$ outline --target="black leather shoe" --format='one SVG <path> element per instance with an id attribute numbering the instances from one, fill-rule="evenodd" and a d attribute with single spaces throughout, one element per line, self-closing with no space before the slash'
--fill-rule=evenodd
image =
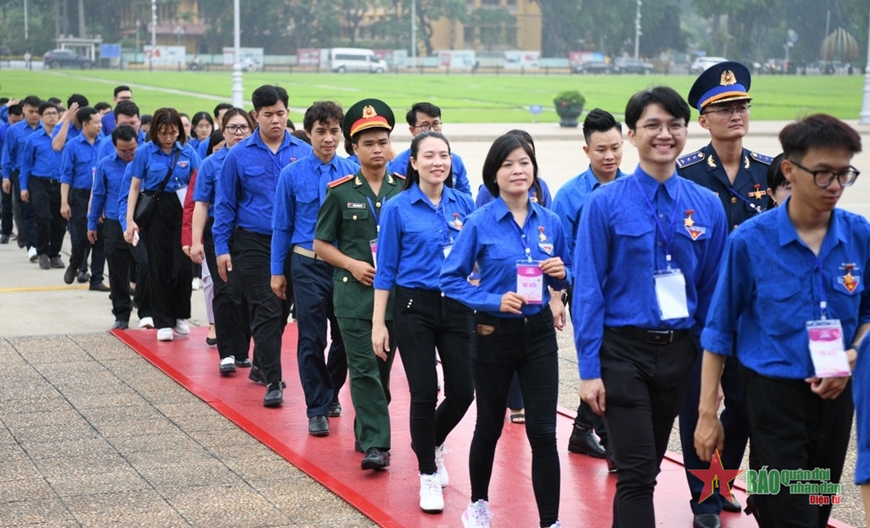
<path id="1" fill-rule="evenodd" d="M 247 357 L 243 359 L 236 359 L 234 363 L 236 367 L 241 368 L 249 368 L 252 366 L 250 361 Z"/>
<path id="2" fill-rule="evenodd" d="M 74 267 L 71 262 L 65 271 L 63 279 L 65 284 L 72 284 L 76 277 L 77 271 L 77 267 Z"/>
<path id="3" fill-rule="evenodd" d="M 266 385 L 267 383 L 265 376 L 259 368 L 260 367 L 253 366 L 250 371 L 248 376 L 250 380 L 254 382 L 262 385 Z"/>
<path id="4" fill-rule="evenodd" d="M 342 409 L 340 402 L 336 400 L 332 402 L 329 406 L 328 411 L 328 417 L 340 417 Z"/>
<path id="5" fill-rule="evenodd" d="M 608 451 L 605 458 L 607 463 L 608 471 L 611 473 L 616 473 L 618 468 L 617 467 L 615 460 L 610 452 Z"/>
<path id="6" fill-rule="evenodd" d="M 731 513 L 740 513 L 742 510 L 742 506 L 737 498 L 733 497 L 734 498 L 733 502 L 728 500 L 727 497 L 723 497 L 723 505 L 722 507 L 723 511 Z"/>
<path id="7" fill-rule="evenodd" d="M 128 321 L 120 320 L 116 320 L 111 328 L 113 329 L 126 330 L 127 330 L 129 325 Z"/>
<path id="8" fill-rule="evenodd" d="M 355 440 L 354 445 L 354 450 L 359 453 L 364 453 L 364 452 L 358 440 Z"/>
<path id="9" fill-rule="evenodd" d="M 50 257 L 50 262 L 51 268 L 60 269 L 66 268 L 65 267 L 65 265 L 60 257 L 61 256 Z"/>
<path id="10" fill-rule="evenodd" d="M 718 514 L 695 514 L 693 522 L 693 528 L 721 528 L 721 522 Z"/>
<path id="11" fill-rule="evenodd" d="M 326 416 L 316 416 L 309 418 L 309 423 L 308 430 L 310 435 L 319 437 L 323 436 L 327 436 L 329 433 L 329 423 Z"/>
<path id="12" fill-rule="evenodd" d="M 110 288 L 105 283 L 99 282 L 101 283 L 95 283 L 90 285 L 89 287 L 89 291 L 108 292 L 110 291 Z"/>
<path id="13" fill-rule="evenodd" d="M 376 447 L 372 447 L 367 450 L 364 458 L 362 459 L 361 466 L 363 470 L 374 469 L 374 470 L 387 468 L 390 464 L 390 454 L 388 450 L 383 450 Z"/>
<path id="14" fill-rule="evenodd" d="M 50 259 L 47 254 L 38 255 L 38 264 L 40 269 L 47 270 L 51 269 Z"/>
<path id="15" fill-rule="evenodd" d="M 8 244 L 10 239 L 10 235 L 6 234 L 2 234 L 1 236 L 0 234 L 0 244 Z"/>
<path id="16" fill-rule="evenodd" d="M 76 281 L 79 283 L 85 283 L 89 281 L 91 276 L 89 272 L 78 272 L 77 274 Z"/>
<path id="17" fill-rule="evenodd" d="M 217 343 L 217 338 L 214 338 L 206 337 L 206 341 L 207 345 L 211 346 L 215 346 Z"/>
<path id="18" fill-rule="evenodd" d="M 606 457 L 606 450 L 600 444 L 591 430 L 584 430 L 574 426 L 571 437 L 569 439 L 568 448 L 569 452 L 588 455 L 589 456 L 602 459 Z"/>
<path id="19" fill-rule="evenodd" d="M 283 404 L 283 382 L 275 382 L 267 386 L 267 390 L 263 403 L 265 407 L 275 407 Z"/>

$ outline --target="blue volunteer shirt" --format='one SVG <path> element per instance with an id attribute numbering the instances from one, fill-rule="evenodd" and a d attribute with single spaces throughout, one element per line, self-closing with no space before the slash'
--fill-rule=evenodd
<path id="1" fill-rule="evenodd" d="M 451 168 L 453 189 L 471 196 L 471 190 L 467 175 L 467 171 L 463 161 L 459 155 L 451 152 Z M 390 162 L 388 172 L 395 173 L 405 176 L 410 158 L 410 149 L 407 149 L 400 153 Z"/>
<path id="2" fill-rule="evenodd" d="M 529 193 L 529 197 L 546 208 L 549 208 L 552 202 L 551 193 L 546 183 L 542 178 L 538 177 L 538 181 L 541 187 L 541 191 L 544 196 L 540 200 L 534 188 L 530 188 Z M 494 200 L 494 198 L 484 184 L 481 184 L 478 190 L 478 194 L 475 200 L 475 207 L 480 208 Z"/>
<path id="3" fill-rule="evenodd" d="M 102 131 L 106 136 L 110 136 L 116 127 L 116 117 L 113 111 L 105 114 L 101 117 Z"/>
<path id="4" fill-rule="evenodd" d="M 141 179 L 140 190 L 147 191 L 156 191 L 166 176 L 170 166 L 178 151 L 179 153 L 172 174 L 163 192 L 174 192 L 187 186 L 193 171 L 199 168 L 201 162 L 197 153 L 188 145 L 183 146 L 177 141 L 169 154 L 164 153 L 159 146 L 153 142 L 149 142 L 139 148 L 133 160 L 128 167 L 131 177 Z"/>
<path id="5" fill-rule="evenodd" d="M 558 191 L 551 208 L 562 220 L 565 233 L 568 239 L 569 251 L 573 254 L 582 209 L 590 194 L 602 185 L 594 174 L 590 165 L 587 170 L 564 184 Z M 618 170 L 614 181 L 627 176 L 622 171 Z"/>
<path id="6" fill-rule="evenodd" d="M 417 184 L 413 185 L 385 204 L 381 216 L 378 238 L 377 266 L 374 282 L 374 289 L 391 290 L 395 284 L 407 288 L 420 288 L 428 290 L 438 290 L 441 267 L 445 260 L 444 253 L 445 248 L 453 245 L 462 228 L 466 217 L 475 209 L 469 195 L 444 186 L 441 200 L 438 206 L 434 206 Z"/>
<path id="7" fill-rule="evenodd" d="M 68 131 L 67 135 L 66 142 L 67 143 L 81 135 L 81 128 L 78 128 L 71 122 L 67 124 Z M 62 129 L 63 125 L 62 123 L 58 123 L 58 125 L 54 127 L 52 134 L 52 138 L 54 138 L 59 134 Z M 98 137 L 98 141 L 102 138 L 100 137 L 102 136 Z"/>
<path id="8" fill-rule="evenodd" d="M 12 172 L 20 171 L 22 163 L 25 142 L 27 137 L 37 131 L 42 129 L 41 121 L 34 127 L 30 127 L 24 119 L 8 128 L 4 142 L 3 147 L 2 157 L 0 157 L 0 166 L 2 166 L 2 171 L 3 179 L 10 179 Z"/>
<path id="9" fill-rule="evenodd" d="M 79 134 L 75 139 L 68 140 L 62 152 L 61 170 L 61 183 L 69 184 L 73 188 L 91 190 L 98 160 L 97 154 L 98 148 L 98 142 L 90 143 L 83 134 Z"/>
<path id="10" fill-rule="evenodd" d="M 821 319 L 820 301 L 827 301 L 827 319 L 840 319 L 843 329 L 844 347 L 851 348 L 858 326 L 870 322 L 870 289 L 865 284 L 870 263 L 870 224 L 861 216 L 839 209 L 834 209 L 818 258 L 800 239 L 788 215 L 789 199 L 783 205 L 744 222 L 729 238 L 720 270 L 720 275 L 702 338 L 703 348 L 717 354 L 731 355 L 734 350 L 740 363 L 764 376 L 797 380 L 813 377 L 814 371 L 808 347 L 806 321 Z"/>
<path id="11" fill-rule="evenodd" d="M 298 245 L 306 249 L 313 250 L 314 233 L 319 210 L 326 196 L 328 184 L 345 176 L 354 174 L 360 169 L 357 164 L 337 156 L 333 156 L 329 163 L 324 164 L 313 152 L 284 168 L 280 173 L 275 196 L 272 223 L 271 268 L 273 275 L 283 275 L 284 263 L 287 254 L 293 245 Z"/>
<path id="12" fill-rule="evenodd" d="M 127 221 L 126 221 L 130 187 L 132 182 L 132 174 L 130 170 L 130 164 L 127 164 L 121 184 L 118 193 L 118 219 L 121 225 L 123 231 L 127 231 Z"/>
<path id="13" fill-rule="evenodd" d="M 213 227 L 216 255 L 229 254 L 229 239 L 235 226 L 260 234 L 272 236 L 273 203 L 280 173 L 286 166 L 312 152 L 311 146 L 285 131 L 281 145 L 275 153 L 263 142 L 257 127 L 252 135 L 233 147 L 227 155 L 219 176 L 215 204 L 215 221 Z"/>
<path id="14" fill-rule="evenodd" d="M 19 177 L 21 191 L 29 190 L 30 177 L 36 177 L 58 180 L 60 176 L 61 154 L 52 149 L 50 136 L 43 127 L 28 136 L 25 142 L 23 150 L 21 170 Z"/>
<path id="15" fill-rule="evenodd" d="M 210 142 L 210 138 L 198 143 L 195 148 L 201 159 L 204 159 L 209 156 L 208 150 L 208 146 Z"/>
<path id="16" fill-rule="evenodd" d="M 108 219 L 118 220 L 121 213 L 119 207 L 119 198 L 123 185 L 124 178 L 128 164 L 115 154 L 102 158 L 98 163 L 92 192 L 90 209 L 88 215 L 88 230 L 96 230 L 99 218 L 103 216 Z"/>
<path id="17" fill-rule="evenodd" d="M 208 204 L 208 217 L 213 219 L 214 215 L 215 187 L 217 178 L 221 170 L 229 149 L 225 147 L 205 159 L 204 159 L 197 173 L 197 177 L 195 185 L 193 199 Z"/>
<path id="18" fill-rule="evenodd" d="M 98 158 L 101 160 L 107 156 L 115 154 L 115 148 L 112 140 L 111 133 L 99 141 Z M 146 134 L 140 130 L 138 134 L 137 141 L 138 145 L 141 146 L 145 143 Z"/>
<path id="19" fill-rule="evenodd" d="M 554 213 L 529 200 L 529 211 L 523 226 L 519 228 L 503 199 L 499 198 L 469 215 L 449 255 L 442 265 L 439 284 L 442 292 L 475 310 L 484 311 L 497 317 L 511 318 L 532 315 L 540 312 L 550 300 L 548 286 L 556 290 L 565 290 L 572 280 L 571 259 L 560 220 Z M 517 261 L 526 259 L 527 248 L 532 259 L 541 261 L 558 256 L 562 258 L 566 269 L 566 278 L 560 280 L 544 275 L 543 304 L 524 304 L 519 315 L 499 311 L 502 297 L 506 292 L 515 292 L 517 284 Z M 479 263 L 480 273 L 480 286 L 471 285 L 467 279 L 474 269 L 475 263 Z"/>
<path id="20" fill-rule="evenodd" d="M 718 275 L 718 266 L 728 232 L 721 204 L 713 193 L 675 174 L 662 185 L 638 167 L 633 175 L 601 187 L 587 199 L 580 222 L 574 254 L 575 284 L 571 308 L 581 379 L 601 378 L 599 354 L 605 327 L 634 326 L 647 329 L 690 329 L 704 324 Z M 668 243 L 672 259 L 671 266 L 680 270 L 685 278 L 688 318 L 662 321 L 654 283 L 654 272 L 667 269 L 666 259 Z M 650 202 L 656 212 L 651 211 Z"/>

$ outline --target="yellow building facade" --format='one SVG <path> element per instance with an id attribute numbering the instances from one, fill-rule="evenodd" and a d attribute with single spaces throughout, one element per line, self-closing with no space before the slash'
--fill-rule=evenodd
<path id="1" fill-rule="evenodd" d="M 502 8 L 515 17 L 516 21 L 515 31 L 509 32 L 503 45 L 489 51 L 481 42 L 479 32 L 474 31 L 473 27 L 467 27 L 463 23 L 442 18 L 433 24 L 432 46 L 435 50 L 462 49 L 474 50 L 480 52 L 510 50 L 540 51 L 542 44 L 542 18 L 539 4 L 530 0 L 472 0 L 468 2 L 468 14 L 478 9 L 497 8 Z M 420 54 L 424 53 L 426 49 L 420 49 Z"/>

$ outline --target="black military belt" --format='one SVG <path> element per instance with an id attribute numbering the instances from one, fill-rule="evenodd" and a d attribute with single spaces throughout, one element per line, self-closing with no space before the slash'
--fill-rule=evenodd
<path id="1" fill-rule="evenodd" d="M 609 327 L 610 330 L 635 340 L 643 341 L 650 344 L 664 345 L 676 342 L 686 338 L 690 336 L 690 330 L 653 330 L 630 326 L 622 327 Z"/>

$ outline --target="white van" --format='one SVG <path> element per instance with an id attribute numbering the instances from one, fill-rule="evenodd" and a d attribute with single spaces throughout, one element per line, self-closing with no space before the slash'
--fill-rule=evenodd
<path id="1" fill-rule="evenodd" d="M 329 54 L 329 67 L 331 71 L 336 73 L 355 72 L 384 73 L 389 69 L 384 60 L 378 58 L 371 49 L 345 48 L 331 48 Z"/>

